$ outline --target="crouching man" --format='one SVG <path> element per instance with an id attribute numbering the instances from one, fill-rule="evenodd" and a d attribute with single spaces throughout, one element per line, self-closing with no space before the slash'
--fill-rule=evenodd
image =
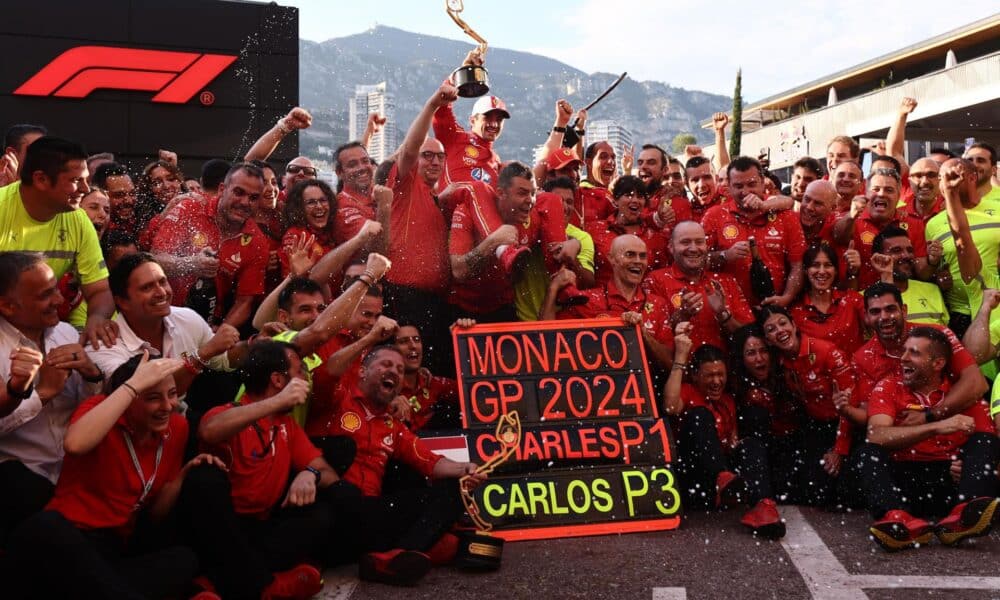
<path id="1" fill-rule="evenodd" d="M 965 410 L 941 420 L 934 420 L 932 409 L 946 394 L 950 385 L 945 372 L 951 358 L 951 345 L 944 333 L 932 327 L 921 326 L 910 329 L 905 340 L 901 362 L 903 376 L 889 375 L 875 387 L 868 404 L 868 442 L 863 449 L 861 460 L 863 481 L 869 509 L 876 522 L 869 528 L 873 539 L 888 552 L 928 543 L 934 534 L 945 545 L 956 545 L 965 538 L 987 535 L 998 505 L 996 469 L 1000 445 L 984 404 L 978 401 Z M 957 486 L 948 472 L 955 456 L 964 461 Z M 909 412 L 926 412 L 927 422 L 909 418 Z M 943 517 L 936 525 L 928 519 Z"/>

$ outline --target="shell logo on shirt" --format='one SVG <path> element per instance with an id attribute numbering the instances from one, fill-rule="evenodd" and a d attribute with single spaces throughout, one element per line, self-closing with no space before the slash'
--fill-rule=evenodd
<path id="1" fill-rule="evenodd" d="M 681 293 L 675 293 L 671 298 L 671 302 L 674 307 L 678 309 L 681 308 L 682 302 L 682 297 Z"/>
<path id="2" fill-rule="evenodd" d="M 866 231 L 861 234 L 861 240 L 863 244 L 868 245 L 872 244 L 876 236 L 874 232 L 870 231 Z"/>
<path id="3" fill-rule="evenodd" d="M 195 248 L 201 248 L 207 245 L 207 238 L 201 231 L 195 232 L 192 239 L 192 243 Z"/>
<path id="4" fill-rule="evenodd" d="M 342 415 L 340 425 L 344 430 L 352 433 L 358 430 L 361 425 L 361 420 L 359 416 L 353 412 L 347 412 Z"/>
<path id="5" fill-rule="evenodd" d="M 728 225 L 723 228 L 722 234 L 724 238 L 728 240 L 736 239 L 739 235 L 739 230 L 737 226 L 733 225 Z"/>
<path id="6" fill-rule="evenodd" d="M 471 158 L 477 158 L 481 155 L 479 149 L 473 146 L 466 146 L 465 151 L 465 155 Z"/>

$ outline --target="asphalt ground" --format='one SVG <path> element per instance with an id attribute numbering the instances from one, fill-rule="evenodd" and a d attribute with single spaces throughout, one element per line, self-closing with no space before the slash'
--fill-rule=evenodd
<path id="1" fill-rule="evenodd" d="M 944 547 L 935 541 L 927 546 L 888 555 L 867 538 L 868 516 L 866 512 L 830 512 L 814 508 L 780 507 L 789 531 L 782 542 L 756 540 L 739 523 L 740 511 L 686 513 L 678 529 L 662 532 L 506 543 L 501 570 L 489 573 L 471 573 L 452 568 L 436 568 L 415 587 L 398 588 L 356 580 L 356 567 L 343 567 L 325 572 L 326 587 L 320 597 L 339 600 L 372 598 L 405 600 L 466 598 L 519 599 L 565 599 L 629 598 L 659 600 L 737 598 L 757 598 L 853 600 L 1000 599 L 1000 534 L 996 529 L 988 536 L 966 541 L 957 548 Z"/>

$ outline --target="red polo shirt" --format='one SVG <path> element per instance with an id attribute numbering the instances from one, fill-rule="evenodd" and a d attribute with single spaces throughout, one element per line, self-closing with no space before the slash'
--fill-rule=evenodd
<path id="1" fill-rule="evenodd" d="M 921 218 L 911 215 L 905 208 L 897 208 L 894 218 L 890 221 L 880 226 L 875 224 L 871 219 L 867 207 L 855 221 L 852 241 L 861 258 L 861 268 L 859 276 L 860 289 L 866 288 L 880 279 L 879 275 L 871 265 L 870 259 L 873 253 L 872 245 L 875 238 L 888 224 L 894 224 L 906 230 L 914 249 L 915 258 L 923 258 L 927 256 L 926 244 L 924 235 L 925 223 Z"/>
<path id="2" fill-rule="evenodd" d="M 596 281 L 599 286 L 609 282 L 612 276 L 613 270 L 610 260 L 610 250 L 615 237 L 628 233 L 632 226 L 627 227 L 616 224 L 617 214 L 613 214 L 603 221 L 595 221 L 588 224 L 586 230 L 592 237 L 595 249 L 595 275 Z M 645 242 L 647 249 L 649 270 L 666 267 L 667 257 L 668 237 L 661 231 L 643 222 L 636 226 L 634 234 Z"/>
<path id="3" fill-rule="evenodd" d="M 350 192 L 345 188 L 337 196 L 337 208 L 334 215 L 333 234 L 333 239 L 336 245 L 342 244 L 354 237 L 361 229 L 366 220 L 376 220 L 376 205 L 370 193 L 367 197 L 360 195 L 356 192 Z"/>
<path id="4" fill-rule="evenodd" d="M 907 213 L 912 216 L 918 218 L 926 224 L 933 216 L 945 210 L 944 198 L 940 194 L 936 197 L 929 212 L 922 215 L 916 210 L 916 200 L 911 188 L 909 193 L 903 197 Z"/>
<path id="5" fill-rule="evenodd" d="M 574 208 L 568 218 L 568 223 L 584 230 L 589 222 L 596 221 L 604 221 L 615 212 L 612 196 L 606 188 L 597 187 L 586 183 L 581 183 L 574 195 Z"/>
<path id="6" fill-rule="evenodd" d="M 393 284 L 441 294 L 447 291 L 451 277 L 450 264 L 447 251 L 448 243 L 448 226 L 434 196 L 433 191 L 419 175 L 415 164 L 406 175 L 400 179 L 397 167 L 393 166 L 388 180 L 394 192 L 390 220 L 389 257 L 394 267 L 386 274 L 386 279 Z"/>
<path id="7" fill-rule="evenodd" d="M 237 513 L 264 519 L 283 497 L 290 481 L 290 476 L 303 470 L 311 462 L 323 454 L 312 444 L 302 429 L 289 414 L 264 416 L 243 429 L 233 437 L 217 445 L 206 446 L 206 450 L 219 457 L 227 465 L 234 507 Z M 242 405 L 226 404 L 212 409 L 203 416 L 202 422 L 209 422 L 213 417 Z M 245 395 L 243 405 L 247 404 Z"/>
<path id="8" fill-rule="evenodd" d="M 724 194 L 716 193 L 708 202 L 703 204 L 696 196 L 690 202 L 690 208 L 693 220 L 702 223 L 705 215 L 709 209 L 722 204 L 728 202 L 728 198 Z"/>
<path id="9" fill-rule="evenodd" d="M 424 368 L 417 372 L 415 385 L 411 387 L 404 382 L 399 393 L 409 400 L 412 410 L 410 421 L 410 429 L 415 432 L 423 428 L 434 415 L 435 407 L 448 402 L 457 403 L 457 382 L 453 379 L 433 375 Z"/>
<path id="10" fill-rule="evenodd" d="M 785 379 L 790 390 L 797 395 L 804 407 L 806 412 L 812 419 L 823 422 L 840 420 L 835 448 L 839 454 L 846 455 L 850 449 L 850 422 L 837 412 L 832 397 L 834 382 L 840 390 L 853 389 L 852 403 L 857 402 L 858 394 L 853 366 L 845 354 L 832 343 L 814 338 L 800 332 L 800 346 L 798 355 L 791 360 L 779 353 L 779 360 L 785 370 Z"/>
<path id="11" fill-rule="evenodd" d="M 804 237 L 807 246 L 818 245 L 825 242 L 836 250 L 837 248 L 833 238 L 833 229 L 838 217 L 832 211 L 824 221 L 816 234 L 811 236 L 803 229 Z"/>
<path id="12" fill-rule="evenodd" d="M 196 198 L 189 198 L 182 201 L 162 219 L 152 241 L 151 252 L 169 254 L 179 257 L 188 257 L 199 253 L 207 247 L 217 251 L 219 270 L 215 279 L 217 303 L 216 316 L 223 316 L 231 306 L 235 296 L 262 296 L 265 292 L 265 277 L 269 251 L 266 237 L 252 219 L 247 219 L 239 233 L 233 237 L 223 240 L 216 221 L 219 198 L 215 196 L 206 201 Z M 182 275 L 170 279 L 173 295 L 173 305 L 185 306 L 188 293 L 199 277 L 193 275 Z"/>
<path id="13" fill-rule="evenodd" d="M 410 466 L 428 478 L 441 457 L 429 450 L 421 440 L 402 423 L 387 413 L 384 407 L 378 407 L 368 401 L 358 389 L 354 388 L 341 405 L 331 428 L 331 435 L 346 435 L 353 439 L 357 448 L 354 461 L 342 478 L 359 487 L 365 496 L 379 496 L 387 462 L 391 457 Z"/>
<path id="14" fill-rule="evenodd" d="M 606 285 L 588 289 L 583 291 L 588 297 L 588 303 L 565 308 L 557 314 L 557 319 L 620 318 L 624 312 L 638 312 L 644 320 L 642 325 L 655 339 L 669 348 L 673 349 L 673 334 L 668 319 L 666 300 L 641 288 L 637 289 L 634 298 L 630 301 L 618 290 L 613 281 L 609 281 Z"/>
<path id="15" fill-rule="evenodd" d="M 738 242 L 745 241 L 754 236 L 762 260 L 770 271 L 776 294 L 781 295 L 785 287 L 786 274 L 791 265 L 801 262 L 806 248 L 801 226 L 795 213 L 790 210 L 764 213 L 749 218 L 738 212 L 734 199 L 723 204 L 709 209 L 701 221 L 706 232 L 709 248 L 716 251 L 729 249 Z M 743 260 L 727 263 L 724 272 L 733 276 L 740 285 L 746 298 L 756 304 L 762 300 L 753 296 L 749 275 L 751 260 L 749 256 Z"/>
<path id="16" fill-rule="evenodd" d="M 710 411 L 715 420 L 717 434 L 724 450 L 731 449 L 737 438 L 736 411 L 734 399 L 727 393 L 723 392 L 717 400 L 709 400 L 696 386 L 683 382 L 681 389 L 681 397 L 684 407 L 684 411 L 697 407 L 705 407 Z"/>
<path id="17" fill-rule="evenodd" d="M 668 300 L 667 304 L 668 318 L 682 306 L 682 297 L 685 292 L 697 292 L 703 295 L 703 307 L 690 321 L 693 327 L 691 334 L 692 344 L 692 351 L 705 344 L 711 344 L 726 350 L 727 344 L 723 336 L 724 324 L 720 324 L 707 299 L 707 295 L 715 289 L 710 282 L 714 280 L 720 284 L 726 301 L 726 307 L 737 321 L 746 324 L 753 322 L 754 318 L 752 311 L 735 279 L 728 275 L 721 273 L 704 272 L 696 281 L 675 265 L 652 272 L 644 280 L 644 287 L 655 294 Z"/>
<path id="18" fill-rule="evenodd" d="M 915 392 L 905 385 L 900 376 L 889 376 L 877 384 L 872 393 L 867 407 L 869 417 L 876 415 L 887 415 L 892 417 L 896 426 L 900 425 L 908 406 L 917 405 L 928 408 L 936 405 L 942 400 L 950 387 L 950 382 L 946 378 L 940 387 L 926 396 Z M 893 459 L 899 461 L 950 461 L 955 458 L 961 446 L 965 444 L 969 436 L 963 432 L 955 432 L 947 435 L 936 435 L 918 442 L 908 447 L 893 452 Z M 985 403 L 980 400 L 961 413 L 974 419 L 976 433 L 987 433 L 995 435 L 993 423 L 989 416 Z"/>
<path id="19" fill-rule="evenodd" d="M 651 197 L 647 200 L 647 204 L 643 212 L 644 220 L 649 226 L 662 232 L 669 239 L 674 225 L 664 226 L 657 222 L 657 216 L 658 210 L 662 203 L 666 203 L 673 208 L 675 215 L 674 224 L 693 219 L 691 204 L 686 197 L 680 196 L 667 196 L 668 189 L 664 187 L 659 190 Z"/>
<path id="20" fill-rule="evenodd" d="M 330 435 L 331 426 L 340 403 L 348 395 L 360 376 L 360 368 L 364 352 L 339 376 L 330 375 L 327 370 L 326 361 L 337 352 L 356 341 L 348 330 L 343 329 L 316 350 L 315 354 L 322 360 L 321 364 L 311 371 L 313 382 L 313 393 L 305 426 L 306 433 L 311 437 L 321 437 Z"/>
<path id="21" fill-rule="evenodd" d="M 847 355 L 854 353 L 864 342 L 864 302 L 861 295 L 853 291 L 832 290 L 833 301 L 827 313 L 823 313 L 813 304 L 808 294 L 804 294 L 799 302 L 790 308 L 790 313 L 799 331 L 816 338 L 830 342 Z"/>
<path id="22" fill-rule="evenodd" d="M 886 349 L 876 334 L 855 352 L 853 358 L 857 368 L 859 385 L 855 395 L 862 399 L 870 397 L 871 392 L 879 381 L 889 376 L 902 377 L 901 355 L 893 356 Z M 916 326 L 927 326 L 936 328 L 946 335 L 951 345 L 952 357 L 946 371 L 953 384 L 965 368 L 978 364 L 950 329 L 933 324 L 907 322 L 904 327 L 904 338 L 909 330 Z"/>
<path id="23" fill-rule="evenodd" d="M 490 313 L 513 303 L 513 284 L 500 265 L 494 254 L 485 258 L 485 266 L 479 274 L 464 282 L 453 281 L 451 301 L 462 310 L 474 314 Z M 448 250 L 450 255 L 465 255 L 482 242 L 485 237 L 474 221 L 477 216 L 472 211 L 475 204 L 470 196 L 477 193 L 479 202 L 495 202 L 495 192 L 485 184 L 474 183 L 472 189 L 463 188 L 456 191 L 458 203 L 452 217 Z M 540 216 L 534 207 L 527 222 L 516 224 L 519 245 L 534 246 L 540 242 Z"/>
<path id="24" fill-rule="evenodd" d="M 752 387 L 741 401 L 748 405 L 761 407 L 767 410 L 771 418 L 771 431 L 774 436 L 780 437 L 785 436 L 798 430 L 800 420 L 799 416 L 800 410 L 793 399 L 789 398 L 787 394 L 779 396 L 762 387 Z"/>
<path id="25" fill-rule="evenodd" d="M 439 188 L 443 190 L 448 184 L 455 182 L 480 181 L 495 189 L 501 163 L 499 155 L 493 151 L 493 143 L 465 130 L 456 120 L 451 103 L 438 108 L 433 117 L 432 123 L 435 137 L 443 144 L 447 155 L 445 166 L 442 173 Z"/>
<path id="26" fill-rule="evenodd" d="M 136 506 L 144 487 L 129 452 L 125 437 L 134 435 L 123 414 L 96 448 L 85 454 L 79 455 L 66 454 L 53 498 L 45 508 L 59 512 L 79 529 L 113 529 L 125 538 L 130 534 L 139 511 L 152 505 L 164 485 L 178 477 L 184 463 L 184 451 L 188 436 L 188 423 L 180 413 L 171 413 L 166 432 L 144 442 L 136 442 L 133 437 L 133 446 L 145 480 L 152 479 L 153 483 L 141 506 Z M 103 394 L 86 399 L 76 410 L 69 423 L 74 423 L 105 399 Z M 156 465 L 156 456 L 161 443 L 162 449 L 159 466 Z"/>

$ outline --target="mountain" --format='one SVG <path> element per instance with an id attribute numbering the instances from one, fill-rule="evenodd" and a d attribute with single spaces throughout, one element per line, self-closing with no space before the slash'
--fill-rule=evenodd
<path id="1" fill-rule="evenodd" d="M 314 114 L 314 125 L 299 138 L 303 154 L 318 156 L 317 146 L 333 147 L 348 139 L 348 99 L 353 95 L 354 85 L 386 82 L 395 97 L 399 142 L 426 100 L 472 48 L 472 43 L 418 34 L 384 26 L 376 26 L 364 32 L 319 43 L 300 39 L 300 104 Z M 524 52 L 490 47 L 486 60 L 492 92 L 504 99 L 512 115 L 495 147 L 502 158 L 531 161 L 533 148 L 544 142 L 553 123 L 555 101 L 565 97 L 576 109 L 585 105 L 602 92 L 618 75 L 606 73 L 588 74 L 556 60 Z M 658 143 L 668 149 L 675 135 L 682 132 L 696 135 L 700 143 L 707 144 L 714 138 L 698 124 L 714 112 L 731 109 L 730 97 L 684 89 L 653 81 L 638 82 L 629 78 L 590 112 L 590 120 L 615 118 L 632 131 L 634 143 Z M 466 123 L 473 100 L 460 99 L 454 109 L 461 123 Z"/>

